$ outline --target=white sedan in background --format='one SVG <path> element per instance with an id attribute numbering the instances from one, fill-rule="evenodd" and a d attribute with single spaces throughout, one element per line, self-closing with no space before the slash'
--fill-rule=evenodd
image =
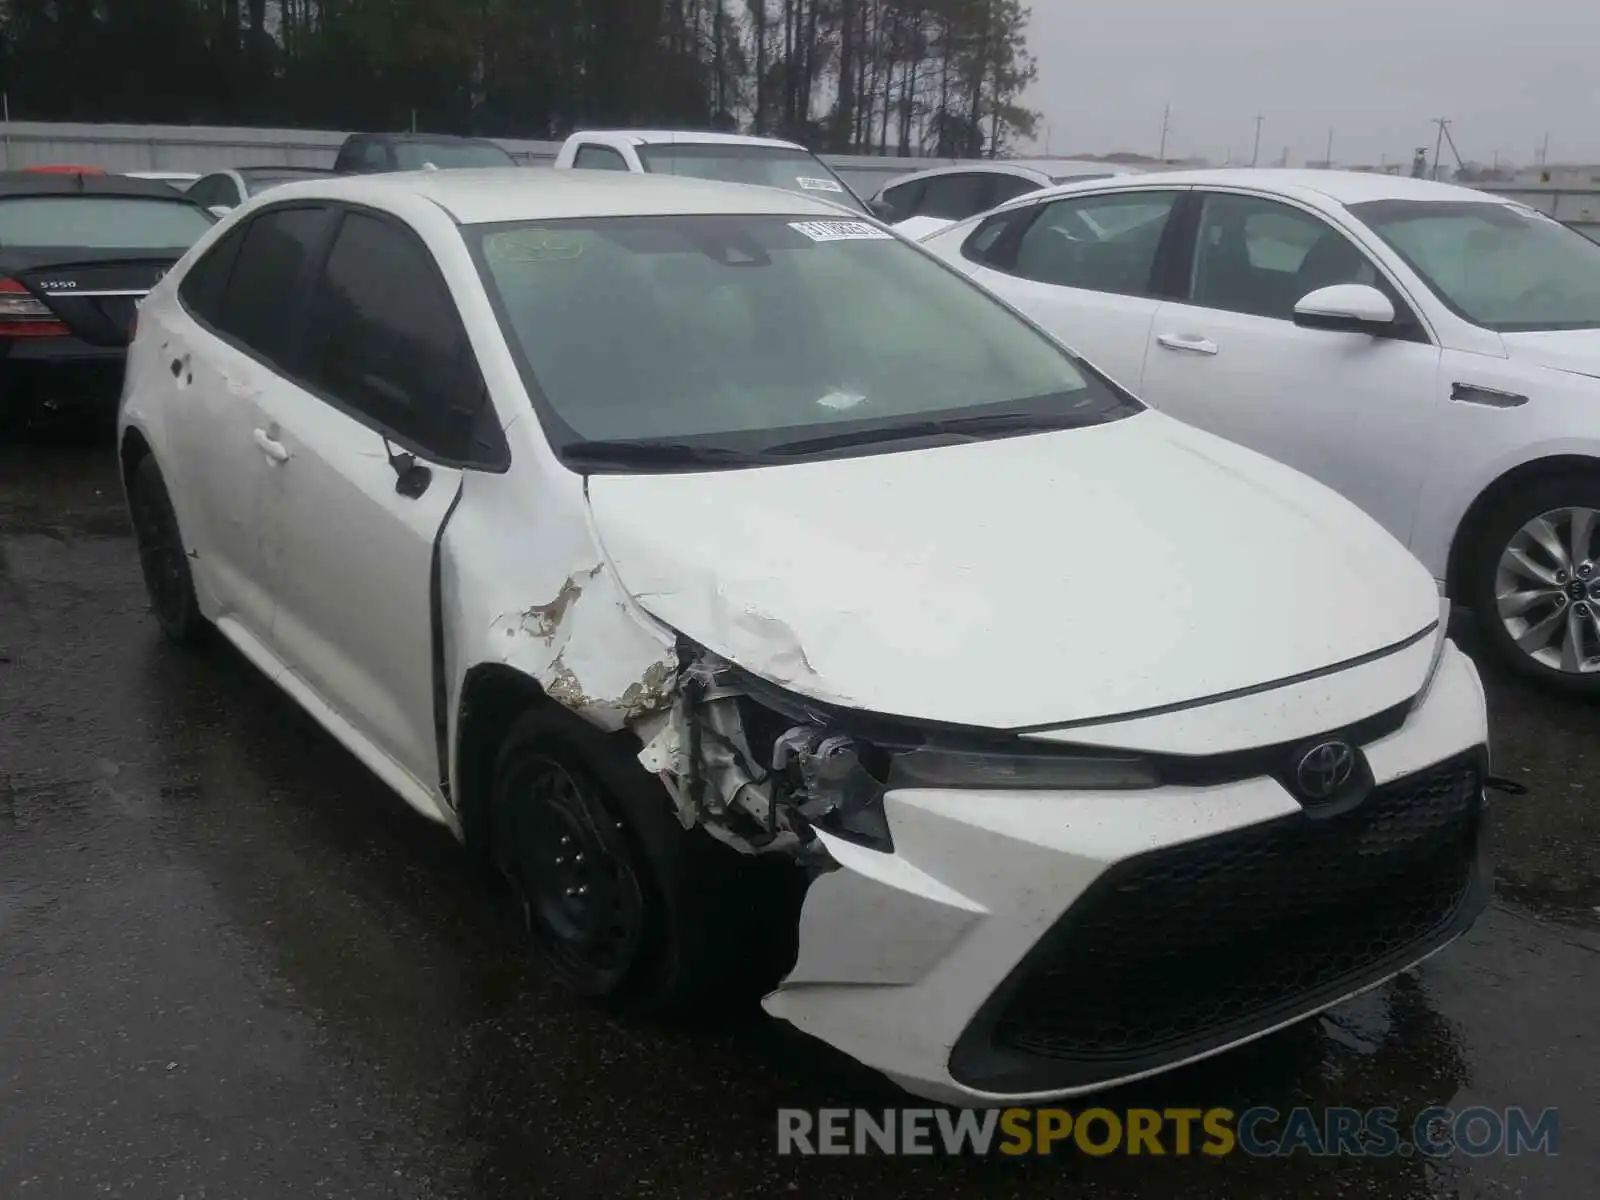
<path id="1" fill-rule="evenodd" d="M 883 185 L 873 199 L 882 207 L 880 215 L 907 236 L 922 236 L 936 228 L 985 212 L 1017 197 L 1067 182 L 1107 178 L 1132 173 L 1127 166 L 1090 160 L 1040 159 L 1014 159 L 962 162 L 894 177 Z"/>
<path id="2" fill-rule="evenodd" d="M 981 1103 L 1073 1094 L 1215 1053 L 1333 1004 L 1427 957 L 1468 927 L 1484 905 L 1485 703 L 1474 667 L 1448 640 L 1428 574 L 1392 536 L 1332 490 L 1262 456 L 1150 411 L 986 293 L 879 226 L 800 193 L 646 174 L 510 170 L 371 175 L 283 185 L 235 210 L 174 268 L 141 308 L 120 411 L 120 457 L 152 608 L 176 641 L 218 630 L 405 799 L 497 865 L 548 969 L 578 993 L 621 1006 L 721 1011 L 759 988 L 769 1010 L 928 1096 Z"/>
<path id="3" fill-rule="evenodd" d="M 1547 683 L 1600 696 L 1600 245 L 1524 206 L 1472 189 L 1381 175 L 1318 171 L 1218 170 L 1108 180 L 1039 192 L 923 239 L 924 245 L 1028 314 L 1155 408 L 1316 476 L 1365 508 L 1418 555 L 1452 599 L 1475 610 L 1490 644 L 1510 665 Z M 1238 530 L 1217 529 L 1216 552 L 1228 558 Z"/>

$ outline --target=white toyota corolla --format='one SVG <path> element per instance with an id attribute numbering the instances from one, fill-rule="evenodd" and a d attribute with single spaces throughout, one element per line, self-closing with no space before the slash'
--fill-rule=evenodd
<path id="1" fill-rule="evenodd" d="M 1600 245 L 1521 204 L 1472 189 L 1390 176 L 1332 171 L 1213 170 L 1121 178 L 1035 192 L 996 211 L 924 236 L 924 244 L 1022 310 L 1160 411 L 1250 447 L 1318 478 L 1362 506 L 1415 552 L 1454 601 L 1473 608 L 1489 644 L 1513 668 L 1563 690 L 1600 695 Z"/>
<path id="2" fill-rule="evenodd" d="M 1156 414 L 932 256 L 826 203 L 774 190 L 618 174 L 481 171 L 321 180 L 276 188 L 221 221 L 142 306 L 121 407 L 119 454 L 153 608 L 168 635 L 187 642 L 215 627 L 409 803 L 461 836 L 506 878 L 539 955 L 573 989 L 621 1007 L 715 1007 L 759 987 L 767 1009 L 927 1096 L 975 1103 L 1069 1095 L 1215 1053 L 1325 1007 L 1415 964 L 1465 930 L 1484 904 L 1485 701 L 1473 666 L 1447 639 L 1429 573 L 1379 525 L 1329 489 L 1249 451 Z"/>

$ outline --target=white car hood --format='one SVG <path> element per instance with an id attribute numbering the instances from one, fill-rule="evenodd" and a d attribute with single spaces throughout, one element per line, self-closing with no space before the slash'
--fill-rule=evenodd
<path id="1" fill-rule="evenodd" d="M 1540 331 L 1505 333 L 1501 335 L 1508 354 L 1513 361 L 1530 363 L 1575 373 L 1600 377 L 1600 329 Z"/>
<path id="2" fill-rule="evenodd" d="M 884 713 L 995 729 L 1068 722 L 1179 704 L 1312 672 L 1393 646 L 1436 622 L 1437 589 L 1423 566 L 1373 521 L 1329 489 L 1254 453 L 1149 411 L 1099 427 L 778 467 L 660 475 L 596 474 L 587 485 L 598 536 L 628 591 L 653 616 L 749 670 L 810 697 Z"/>

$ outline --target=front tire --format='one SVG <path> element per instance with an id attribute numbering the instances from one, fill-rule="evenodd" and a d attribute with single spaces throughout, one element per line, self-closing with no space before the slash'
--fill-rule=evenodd
<path id="1" fill-rule="evenodd" d="M 188 558 L 167 489 L 154 458 L 147 455 L 137 463 L 129 483 L 130 510 L 142 571 L 151 608 L 164 634 L 175 643 L 192 647 L 202 639 L 207 625 L 197 603 Z"/>
<path id="2" fill-rule="evenodd" d="M 678 1014 L 728 1011 L 768 991 L 793 964 L 804 878 L 788 860 L 738 854 L 698 828 L 684 830 L 662 785 L 633 759 L 631 749 L 564 710 L 539 705 L 518 716 L 501 742 L 487 796 L 487 856 L 510 889 L 513 907 L 536 956 L 558 982 L 585 998 L 619 1011 Z"/>
<path id="3" fill-rule="evenodd" d="M 1479 536 L 1468 596 L 1487 644 L 1507 666 L 1526 677 L 1571 694 L 1600 698 L 1600 475 L 1582 474 L 1537 479 L 1509 494 L 1496 507 Z"/>

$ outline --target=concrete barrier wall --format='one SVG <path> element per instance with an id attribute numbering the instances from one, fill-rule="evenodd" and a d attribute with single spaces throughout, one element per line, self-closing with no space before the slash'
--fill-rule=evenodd
<path id="1" fill-rule="evenodd" d="M 167 170 L 203 173 L 228 167 L 281 163 L 330 168 L 346 133 L 339 131 L 232 127 L 83 124 L 16 121 L 0 124 L 0 170 L 45 163 L 73 163 L 99 166 L 112 171 Z M 1512 185 L 1488 190 L 1517 199 L 1600 240 L 1600 187 L 1578 188 L 1548 185 Z M 868 155 L 822 155 L 852 187 L 869 196 L 895 175 L 959 161 L 954 159 L 881 157 Z M 492 138 L 527 165 L 548 165 L 559 150 L 560 142 Z"/>

